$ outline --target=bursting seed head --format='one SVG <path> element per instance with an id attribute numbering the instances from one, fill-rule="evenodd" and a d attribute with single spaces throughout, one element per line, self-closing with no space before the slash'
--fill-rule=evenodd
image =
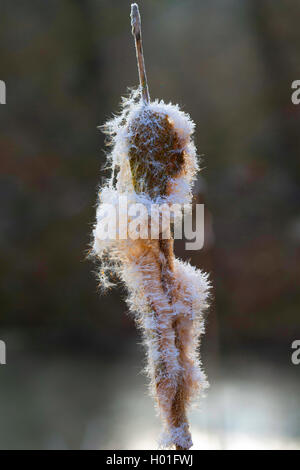
<path id="1" fill-rule="evenodd" d="M 137 193 L 145 192 L 153 199 L 159 196 L 168 196 L 168 182 L 178 176 L 184 164 L 185 151 L 172 122 L 168 115 L 155 112 L 145 106 L 138 115 L 128 126 L 128 134 L 129 158 L 134 188 Z"/>

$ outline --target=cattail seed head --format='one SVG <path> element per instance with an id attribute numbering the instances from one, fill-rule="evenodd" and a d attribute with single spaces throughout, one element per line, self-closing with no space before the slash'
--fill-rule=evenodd
<path id="1" fill-rule="evenodd" d="M 192 138 L 195 123 L 176 105 L 166 104 L 162 101 L 145 101 L 142 96 L 143 89 L 139 88 L 124 100 L 121 114 L 107 123 L 103 130 L 109 135 L 112 150 L 108 157 L 112 170 L 111 178 L 101 189 L 97 211 L 97 220 L 94 230 L 93 253 L 101 260 L 102 268 L 100 276 L 104 286 L 111 286 L 117 277 L 127 286 L 129 310 L 134 314 L 138 327 L 142 329 L 148 357 L 147 373 L 150 379 L 150 386 L 164 424 L 164 433 L 160 445 L 188 450 L 192 444 L 186 412 L 189 405 L 198 393 L 203 391 L 207 385 L 197 353 L 198 340 L 203 331 L 203 312 L 207 307 L 209 283 L 206 274 L 175 258 L 172 239 L 142 239 L 132 240 L 128 238 L 104 239 L 100 236 L 103 219 L 103 208 L 107 203 L 113 205 L 119 218 L 125 215 L 124 224 L 128 226 L 131 221 L 129 213 L 124 214 L 119 205 L 120 198 L 126 196 L 129 203 L 141 203 L 147 207 L 145 218 L 148 222 L 153 204 L 188 204 L 191 200 L 191 188 L 198 169 L 196 151 Z"/>

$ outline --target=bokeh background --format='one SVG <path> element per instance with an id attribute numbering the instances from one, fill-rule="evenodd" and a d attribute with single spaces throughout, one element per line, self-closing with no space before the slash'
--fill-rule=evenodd
<path id="1" fill-rule="evenodd" d="M 140 373 L 145 359 L 140 337 L 127 311 L 122 288 L 100 297 L 93 264 L 86 260 L 94 220 L 97 187 L 104 176 L 104 136 L 95 128 L 117 111 L 121 95 L 137 83 L 135 52 L 129 22 L 130 2 L 123 0 L 1 0 L 0 49 L 0 79 L 7 83 L 7 105 L 0 105 L 0 150 L 1 162 L 0 247 L 1 263 L 0 338 L 7 343 L 7 365 L 0 367 L 0 449 L 155 449 L 160 426 L 146 391 L 146 378 Z M 195 187 L 195 199 L 206 206 L 206 243 L 200 252 L 186 252 L 182 243 L 177 245 L 177 253 L 210 273 L 214 288 L 214 300 L 207 319 L 207 333 L 202 344 L 202 359 L 212 387 L 198 410 L 190 412 L 195 449 L 300 449 L 300 368 L 291 363 L 291 341 L 300 338 L 300 164 L 300 107 L 291 103 L 291 82 L 300 78 L 299 0 L 185 0 L 143 0 L 139 2 L 142 18 L 145 57 L 151 96 L 178 103 L 193 117 L 197 127 L 196 142 L 203 169 Z"/>

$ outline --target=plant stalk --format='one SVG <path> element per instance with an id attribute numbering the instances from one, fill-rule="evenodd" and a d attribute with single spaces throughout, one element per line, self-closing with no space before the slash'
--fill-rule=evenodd
<path id="1" fill-rule="evenodd" d="M 172 292 L 174 288 L 174 281 L 173 277 L 174 269 L 174 259 L 173 240 L 171 239 L 165 240 L 160 237 L 158 243 L 161 256 L 159 264 L 162 291 L 169 297 L 169 305 L 171 306 L 173 302 L 173 297 Z M 149 103 L 150 99 L 145 68 L 144 58 L 142 45 L 141 20 L 138 5 L 135 3 L 131 5 L 131 21 L 132 31 L 135 41 L 136 53 L 138 68 L 140 84 L 142 92 L 142 98 L 145 104 Z M 184 399 L 184 385 L 182 379 L 180 377 L 176 390 L 175 396 L 171 404 L 172 410 L 172 424 L 177 427 L 178 427 L 187 422 Z M 177 320 L 175 320 L 172 327 L 175 332 L 175 344 L 178 350 L 180 356 L 182 347 L 177 329 Z M 177 445 L 176 445 L 176 450 L 187 450 Z M 152 306 L 155 312 L 155 306 Z"/>
<path id="2" fill-rule="evenodd" d="M 147 80 L 143 51 L 142 42 L 141 23 L 141 19 L 138 6 L 135 2 L 134 4 L 131 4 L 131 19 L 132 33 L 134 37 L 135 41 L 136 54 L 137 58 L 138 68 L 140 84 L 142 91 L 142 97 L 145 103 L 149 103 L 150 99 Z"/>

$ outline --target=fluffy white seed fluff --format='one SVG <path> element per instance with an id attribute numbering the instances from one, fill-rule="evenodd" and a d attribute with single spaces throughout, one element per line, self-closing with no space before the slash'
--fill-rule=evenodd
<path id="1" fill-rule="evenodd" d="M 147 209 L 146 219 L 150 214 L 152 204 L 188 204 L 191 200 L 191 186 L 198 170 L 196 150 L 191 137 L 194 131 L 194 124 L 188 115 L 180 110 L 178 106 L 157 101 L 146 104 L 139 100 L 141 91 L 137 90 L 124 100 L 121 113 L 103 127 L 111 139 L 112 149 L 108 159 L 112 171 L 110 180 L 100 189 L 95 226 L 93 232 L 93 254 L 101 260 L 100 279 L 103 287 L 112 286 L 111 274 L 115 275 L 126 285 L 128 292 L 127 302 L 136 319 L 136 323 L 142 331 L 147 351 L 147 372 L 150 379 L 150 386 L 164 424 L 164 430 L 160 444 L 165 447 L 179 446 L 185 449 L 191 448 L 192 443 L 187 423 L 174 424 L 172 405 L 179 382 L 183 383 L 186 405 L 207 387 L 205 375 L 202 371 L 197 349 L 200 335 L 204 333 L 203 313 L 208 305 L 208 297 L 209 283 L 206 274 L 179 259 L 174 260 L 174 271 L 166 273 L 172 278 L 172 286 L 169 291 L 162 288 L 161 265 L 164 261 L 163 256 L 159 249 L 157 240 L 137 240 L 116 238 L 103 240 L 99 235 L 105 214 L 105 204 L 111 204 L 116 208 L 117 216 L 117 236 L 124 223 L 126 229 L 131 219 L 127 212 L 123 214 L 119 202 L 121 196 L 126 196 L 129 203 L 142 203 Z M 160 196 L 153 200 L 147 193 L 135 193 L 133 186 L 129 158 L 129 144 L 131 137 L 128 124 L 138 116 L 143 116 L 147 125 L 151 126 L 150 117 L 152 112 L 168 117 L 182 143 L 185 154 L 184 168 L 177 177 L 170 181 L 170 190 L 167 196 Z M 176 319 L 176 332 L 173 326 Z"/>

